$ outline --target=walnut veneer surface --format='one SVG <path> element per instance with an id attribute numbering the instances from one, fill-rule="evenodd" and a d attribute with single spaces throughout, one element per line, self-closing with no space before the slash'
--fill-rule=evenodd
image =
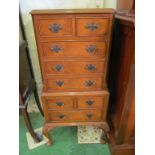
<path id="1" fill-rule="evenodd" d="M 51 140 L 49 136 L 49 131 L 57 126 L 90 125 L 95 125 L 101 128 L 106 132 L 108 132 L 108 126 L 106 122 L 106 116 L 109 97 L 109 93 L 107 87 L 107 77 L 109 53 L 114 9 L 78 9 L 76 10 L 34 10 L 31 12 L 33 20 L 37 46 L 43 82 L 43 89 L 42 96 L 43 108 L 45 116 L 45 123 L 43 132 L 49 139 L 49 145 L 51 144 Z"/>

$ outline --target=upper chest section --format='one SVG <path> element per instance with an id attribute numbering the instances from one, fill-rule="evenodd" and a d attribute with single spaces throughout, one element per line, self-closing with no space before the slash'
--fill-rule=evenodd
<path id="1" fill-rule="evenodd" d="M 68 40 L 73 39 L 89 38 L 87 37 L 95 38 L 95 37 L 99 39 L 102 38 L 107 38 L 110 32 L 113 15 L 112 13 L 102 12 L 97 13 L 97 12 L 94 13 L 90 11 L 89 13 L 84 11 L 79 12 L 71 11 L 70 13 L 66 13 L 66 11 L 58 12 L 57 13 L 51 12 L 41 12 L 36 13 L 32 11 L 32 13 L 35 29 L 37 36 L 40 40 L 50 40 L 57 39 L 64 40 L 62 39 Z"/>

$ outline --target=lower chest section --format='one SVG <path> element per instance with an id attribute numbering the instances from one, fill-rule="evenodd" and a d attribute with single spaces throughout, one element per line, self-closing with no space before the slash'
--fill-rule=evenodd
<path id="1" fill-rule="evenodd" d="M 42 97 L 44 110 L 45 114 L 46 122 L 86 122 L 91 121 L 89 122 L 96 121 L 104 121 L 106 116 L 107 107 L 108 105 L 109 94 L 110 93 L 106 92 L 105 93 L 101 95 L 93 94 L 91 92 L 91 95 L 76 95 L 58 96 L 44 95 L 43 93 Z"/>

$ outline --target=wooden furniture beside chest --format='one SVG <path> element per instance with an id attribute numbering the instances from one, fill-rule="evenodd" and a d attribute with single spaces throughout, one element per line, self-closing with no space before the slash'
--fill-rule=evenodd
<path id="1" fill-rule="evenodd" d="M 38 93 L 36 84 L 32 67 L 30 58 L 29 53 L 28 47 L 27 40 L 24 29 L 23 22 L 21 15 L 21 13 L 19 13 L 19 110 L 20 114 L 22 114 L 25 124 L 30 134 L 35 142 L 39 142 L 43 139 L 42 138 L 38 133 L 34 131 L 33 126 L 31 123 L 31 121 L 28 112 L 28 106 L 31 95 L 34 94 L 34 98 L 36 102 L 38 108 L 43 117 L 44 116 L 40 101 Z"/>
<path id="2" fill-rule="evenodd" d="M 111 36 L 112 24 L 114 10 L 110 9 L 77 9 L 75 10 L 35 10 L 31 12 L 33 19 L 35 33 L 39 57 L 43 82 L 43 90 L 42 94 L 43 108 L 45 115 L 45 123 L 43 132 L 49 139 L 48 143 L 50 146 L 51 142 L 49 135 L 50 130 L 57 126 L 64 126 L 93 125 L 103 129 L 105 134 L 110 130 L 106 121 L 106 117 L 108 104 L 109 94 L 107 87 L 107 75 L 109 52 Z"/>
<path id="3" fill-rule="evenodd" d="M 110 71 L 109 82 L 111 95 L 110 100 L 110 112 L 108 113 L 111 119 L 111 128 L 113 129 L 111 133 L 111 147 L 113 155 L 134 155 L 135 153 L 134 137 L 135 133 L 134 134 L 135 126 L 135 99 L 135 93 L 134 89 L 135 85 L 135 56 L 134 58 L 135 52 L 135 34 L 134 17 L 133 13 L 131 16 L 118 12 L 115 16 L 114 32 L 113 34 L 112 49 L 110 61 L 111 63 L 110 67 Z"/>

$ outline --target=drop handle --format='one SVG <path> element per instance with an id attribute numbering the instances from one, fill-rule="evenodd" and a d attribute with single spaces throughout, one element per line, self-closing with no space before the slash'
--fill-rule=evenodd
<path id="1" fill-rule="evenodd" d="M 86 87 L 90 87 L 94 85 L 96 83 L 94 81 L 88 80 L 89 81 L 85 81 L 85 85 Z"/>
<path id="2" fill-rule="evenodd" d="M 85 48 L 88 53 L 94 53 L 96 49 L 96 46 L 94 45 L 88 45 L 90 46 L 86 46 L 86 48 Z"/>
<path id="3" fill-rule="evenodd" d="M 64 84 L 64 82 L 62 81 L 57 81 L 55 82 L 57 86 L 62 87 Z"/>
<path id="4" fill-rule="evenodd" d="M 93 116 L 93 114 L 88 114 L 86 115 L 90 120 Z"/>
<path id="5" fill-rule="evenodd" d="M 62 119 L 66 116 L 62 114 L 61 114 L 57 116 L 59 117 L 58 118 Z"/>
<path id="6" fill-rule="evenodd" d="M 57 64 L 53 66 L 53 68 L 54 70 L 59 72 L 64 70 L 64 69 L 63 65 L 59 64 Z"/>
<path id="7" fill-rule="evenodd" d="M 96 66 L 92 64 L 87 64 L 85 67 L 86 70 L 91 71 L 95 71 L 96 70 Z"/>
<path id="8" fill-rule="evenodd" d="M 59 45 L 55 45 L 51 47 L 51 51 L 55 53 L 58 53 L 62 51 L 62 49 Z"/>
<path id="9" fill-rule="evenodd" d="M 55 33 L 58 33 L 62 28 L 63 27 L 59 24 L 54 23 L 54 24 L 49 25 L 49 30 Z"/>
<path id="10" fill-rule="evenodd" d="M 64 102 L 56 102 L 56 105 L 60 107 L 63 106 L 64 106 Z"/>
<path id="11" fill-rule="evenodd" d="M 96 102 L 92 100 L 87 100 L 86 103 L 87 104 L 90 106 Z"/>
<path id="12" fill-rule="evenodd" d="M 86 26 L 86 28 L 92 31 L 97 30 L 99 28 L 99 24 L 95 23 L 88 23 Z"/>

